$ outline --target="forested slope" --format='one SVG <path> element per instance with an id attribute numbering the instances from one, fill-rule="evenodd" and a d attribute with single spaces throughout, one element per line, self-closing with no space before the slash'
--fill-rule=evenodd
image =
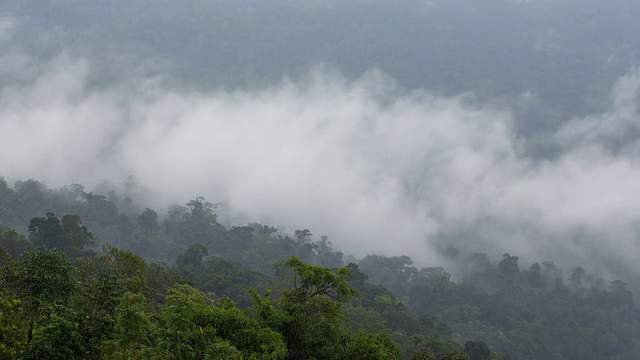
<path id="1" fill-rule="evenodd" d="M 169 207 L 165 217 L 137 202 L 133 182 L 123 193 L 112 189 L 101 195 L 86 191 L 78 184 L 55 190 L 33 180 L 17 182 L 13 188 L 0 179 L 0 338 L 0 358 L 105 358 L 207 359 L 211 358 L 334 359 L 503 359 L 640 359 L 640 315 L 629 284 L 598 279 L 577 266 L 565 271 L 550 262 L 534 263 L 525 270 L 519 268 L 519 257 L 506 253 L 498 263 L 479 253 L 457 255 L 468 271 L 464 281 L 454 282 L 444 268 L 416 267 L 408 256 L 368 255 L 360 260 L 337 251 L 325 236 L 315 237 L 307 228 L 289 234 L 261 223 L 242 224 L 217 217 L 216 206 L 200 198 Z"/>

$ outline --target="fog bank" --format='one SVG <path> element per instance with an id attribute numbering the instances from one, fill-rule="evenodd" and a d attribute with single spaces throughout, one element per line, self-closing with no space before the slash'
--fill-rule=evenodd
<path id="1" fill-rule="evenodd" d="M 92 84 L 92 62 L 64 52 L 48 59 L 34 59 L 10 42 L 11 22 L 5 19 L 0 25 L 0 41 L 4 50 L 0 64 L 0 141 L 3 149 L 0 174 L 10 181 L 35 178 L 55 187 L 78 182 L 90 187 L 103 180 L 120 182 L 130 174 L 153 192 L 152 203 L 160 212 L 172 203 L 185 203 L 197 195 L 247 213 L 250 220 L 285 226 L 288 230 L 307 228 L 317 235 L 326 234 L 341 250 L 358 256 L 379 252 L 389 255 L 408 254 L 421 265 L 435 265 L 444 261 L 438 251 L 450 246 L 466 252 L 483 251 L 495 256 L 507 252 L 532 260 L 552 260 L 569 265 L 582 265 L 596 271 L 632 272 L 640 257 L 638 238 L 640 211 L 640 161 L 638 105 L 640 74 L 633 70 L 612 87 L 607 111 L 570 120 L 547 139 L 560 150 L 553 159 L 534 158 L 525 151 L 528 140 L 514 130 L 515 117 L 507 106 L 478 101 L 470 94 L 442 98 L 421 90 L 406 90 L 375 68 L 356 80 L 348 80 L 331 66 L 318 66 L 305 77 L 280 81 L 267 88 L 239 91 L 199 92 L 173 89 L 162 78 L 126 77 L 104 86 Z"/>

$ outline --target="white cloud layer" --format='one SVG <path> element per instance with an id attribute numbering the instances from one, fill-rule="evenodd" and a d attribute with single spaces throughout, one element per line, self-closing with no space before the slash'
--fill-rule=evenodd
<path id="1" fill-rule="evenodd" d="M 640 161 L 638 99 L 640 75 L 636 70 L 620 80 L 612 90 L 610 110 L 567 122 L 553 135 L 562 152 L 550 161 L 531 158 L 523 150 L 527 140 L 516 136 L 511 112 L 506 108 L 472 105 L 467 96 L 441 98 L 422 91 L 404 91 L 377 70 L 353 82 L 326 68 L 319 68 L 302 81 L 285 81 L 263 90 L 201 93 L 173 90 L 152 79 L 99 87 L 90 84 L 91 64 L 64 53 L 46 61 L 37 61 L 14 49 L 6 52 L 0 66 L 0 143 L 4 152 L 0 160 L 0 175 L 10 180 L 35 178 L 56 186 L 73 183 L 94 184 L 101 180 L 119 181 L 131 173 L 154 192 L 158 206 L 185 202 L 198 195 L 248 213 L 253 221 L 267 220 L 290 229 L 309 228 L 316 234 L 327 234 L 340 249 L 359 256 L 378 251 L 390 255 L 406 254 L 425 265 L 438 263 L 436 249 L 449 245 L 468 251 L 509 252 L 534 261 L 546 259 L 603 270 L 630 271 L 640 260 Z"/>

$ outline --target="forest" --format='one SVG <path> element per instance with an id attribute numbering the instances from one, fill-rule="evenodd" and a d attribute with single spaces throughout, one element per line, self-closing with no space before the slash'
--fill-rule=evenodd
<path id="1" fill-rule="evenodd" d="M 53 190 L 37 180 L 18 181 L 12 187 L 0 177 L 0 358 L 5 359 L 502 359 L 640 359 L 640 312 L 629 285 L 620 280 L 604 281 L 578 266 L 565 270 L 546 260 L 521 270 L 518 256 L 506 253 L 497 262 L 482 252 L 465 255 L 463 261 L 468 275 L 456 282 L 443 267 L 416 267 L 410 257 L 371 254 L 359 259 L 339 251 L 326 236 L 315 237 L 308 228 L 291 232 L 258 223 L 236 224 L 217 215 L 218 206 L 200 197 L 169 207 L 164 215 L 137 202 L 133 191 L 123 192 L 108 184 L 97 187 L 103 192 L 88 192 L 78 183 Z M 128 178 L 128 190 L 135 188 L 134 179 Z"/>
<path id="2" fill-rule="evenodd" d="M 603 360 L 640 359 L 640 266 L 640 0 L 197 0 L 185 1 L 131 0 L 0 1 L 0 251 L 0 359 L 500 359 Z"/>

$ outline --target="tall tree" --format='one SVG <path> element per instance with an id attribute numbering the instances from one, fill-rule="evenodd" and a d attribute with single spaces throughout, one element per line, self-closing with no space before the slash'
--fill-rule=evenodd
<path id="1" fill-rule="evenodd" d="M 31 220 L 28 229 L 32 241 L 34 245 L 42 249 L 58 249 L 69 254 L 70 256 L 75 257 L 85 254 L 86 248 L 95 244 L 93 236 L 83 224 L 79 216 L 67 214 L 62 217 L 62 221 L 57 218 L 54 213 L 46 213 L 46 217 L 40 218 L 36 217 Z"/>

